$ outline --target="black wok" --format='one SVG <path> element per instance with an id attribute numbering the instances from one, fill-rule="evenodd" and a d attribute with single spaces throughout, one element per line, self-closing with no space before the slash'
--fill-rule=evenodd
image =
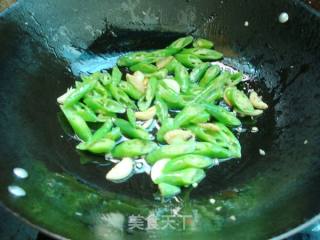
<path id="1" fill-rule="evenodd" d="M 151 238 L 244 239 L 257 239 L 288 236 L 299 230 L 301 224 L 307 225 L 320 218 L 320 147 L 320 47 L 320 18 L 318 13 L 303 2 L 295 0 L 259 1 L 237 0 L 209 1 L 148 1 L 144 0 L 108 1 L 91 0 L 21 1 L 0 15 L 0 137 L 0 199 L 3 204 L 28 222 L 53 235 L 76 239 L 147 239 Z M 259 90 L 271 107 L 255 124 L 260 130 L 257 134 L 243 133 L 240 138 L 243 148 L 243 159 L 231 161 L 209 171 L 205 180 L 193 191 L 184 191 L 178 202 L 164 203 L 154 198 L 155 187 L 146 175 L 137 175 L 125 184 L 106 183 L 104 175 L 111 166 L 100 162 L 83 165 L 78 161 L 85 158 L 74 151 L 74 141 L 65 135 L 63 120 L 59 114 L 56 99 L 73 83 L 79 71 L 111 67 L 119 53 L 133 50 L 163 47 L 177 37 L 186 34 L 205 37 L 214 40 L 217 48 L 225 53 L 227 63 L 241 69 L 252 77 L 252 85 Z M 155 212 L 162 217 L 180 209 L 180 216 L 191 216 L 187 222 L 188 228 L 142 230 L 129 230 L 130 216 L 147 216 Z M 22 187 L 27 194 L 23 197 L 15 197 L 8 192 L 8 185 Z M 28 170 L 29 177 L 23 180 L 15 177 L 12 171 L 16 166 Z M 281 24 L 277 19 L 281 12 L 289 13 L 289 21 Z M 259 155 L 259 148 L 266 150 L 266 156 Z M 215 204 L 208 203 L 210 198 L 217 199 Z"/>

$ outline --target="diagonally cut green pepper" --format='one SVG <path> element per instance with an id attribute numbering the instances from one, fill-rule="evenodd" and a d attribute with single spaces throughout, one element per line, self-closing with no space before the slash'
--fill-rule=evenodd
<path id="1" fill-rule="evenodd" d="M 164 145 L 155 150 L 151 152 L 147 155 L 146 159 L 148 163 L 153 164 L 157 161 L 161 159 L 167 158 L 171 158 L 186 154 L 191 153 L 195 150 L 195 142 L 191 141 L 187 142 L 179 143 L 168 145 Z"/>
<path id="2" fill-rule="evenodd" d="M 133 157 L 137 157 L 148 154 L 150 152 L 156 149 L 157 148 L 157 144 L 151 141 L 144 140 L 138 139 L 134 139 L 123 142 L 116 146 L 112 152 L 112 156 L 116 158 Z"/>
<path id="3" fill-rule="evenodd" d="M 152 136 L 146 131 L 142 129 L 138 128 L 134 128 L 129 122 L 122 119 L 117 119 L 116 118 L 115 123 L 120 129 L 123 134 L 124 135 L 131 138 L 136 138 L 144 140 L 152 140 Z"/>

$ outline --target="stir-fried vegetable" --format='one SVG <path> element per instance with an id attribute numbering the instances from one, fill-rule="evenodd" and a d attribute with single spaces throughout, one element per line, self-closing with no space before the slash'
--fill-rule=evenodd
<path id="1" fill-rule="evenodd" d="M 136 159 L 145 158 L 146 162 L 151 165 L 151 180 L 158 185 L 162 197 L 171 197 L 180 193 L 182 187 L 197 184 L 205 177 L 205 170 L 227 159 L 237 158 L 241 157 L 241 147 L 239 141 L 230 128 L 241 126 L 241 117 L 261 115 L 268 106 L 255 91 L 251 91 L 250 95 L 236 86 L 243 80 L 243 72 L 231 72 L 222 68 L 218 65 L 210 62 L 219 60 L 223 58 L 223 54 L 213 49 L 214 45 L 212 41 L 200 38 L 195 40 L 190 35 L 176 40 L 166 48 L 152 51 L 134 52 L 121 56 L 114 67 L 109 71 L 98 72 L 88 75 L 83 75 L 79 81 L 63 95 L 57 98 L 60 107 L 80 143 L 75 147 L 80 150 L 115 158 L 119 161 L 106 175 L 106 179 L 115 182 L 121 182 L 126 180 L 134 174 L 136 165 Z"/>

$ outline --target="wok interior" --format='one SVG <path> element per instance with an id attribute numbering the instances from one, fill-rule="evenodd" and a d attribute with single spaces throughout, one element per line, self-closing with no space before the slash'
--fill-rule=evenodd
<path id="1" fill-rule="evenodd" d="M 205 205 L 210 197 L 217 197 L 231 206 L 232 212 L 239 219 L 235 224 L 223 219 L 212 220 L 212 229 L 218 236 L 231 237 L 239 230 L 238 236 L 247 237 L 270 237 L 285 231 L 301 223 L 318 213 L 320 209 L 319 199 L 320 191 L 317 185 L 319 178 L 319 137 L 320 129 L 319 122 L 320 110 L 315 103 L 319 101 L 320 86 L 319 57 L 319 19 L 314 17 L 305 9 L 296 2 L 247 3 L 243 1 L 221 4 L 217 2 L 203 1 L 196 3 L 177 3 L 186 11 L 176 10 L 177 20 L 174 16 L 174 9 L 157 1 L 143 5 L 142 1 L 134 4 L 136 13 L 161 6 L 162 21 L 156 22 L 139 15 L 132 16 L 124 4 L 118 11 L 125 13 L 138 30 L 126 29 L 118 18 L 107 18 L 108 23 L 105 33 L 93 38 L 90 42 L 86 36 L 72 43 L 73 47 L 83 48 L 83 52 L 90 52 L 89 58 L 97 54 L 116 53 L 134 50 L 158 48 L 166 46 L 170 41 L 183 34 L 189 33 L 215 40 L 217 49 L 223 51 L 232 63 L 251 75 L 255 81 L 251 84 L 260 91 L 271 107 L 256 123 L 260 131 L 255 135 L 248 133 L 242 134 L 240 140 L 243 147 L 243 156 L 241 160 L 231 161 L 208 171 L 206 179 L 190 195 L 190 203 L 193 207 Z M 43 42 L 33 33 L 17 24 L 16 19 L 10 15 L 0 21 L 0 43 L 2 47 L 0 54 L 0 76 L 1 132 L 2 140 L 0 144 L 1 158 L 0 164 L 3 174 L 1 181 L 1 201 L 31 221 L 54 232 L 68 236 L 73 236 L 74 232 L 50 224 L 48 220 L 36 218 L 34 211 L 28 211 L 7 193 L 7 186 L 16 180 L 12 178 L 12 168 L 19 166 L 26 168 L 31 176 L 36 174 L 36 165 L 39 161 L 49 173 L 57 172 L 64 175 L 70 175 L 94 191 L 111 192 L 113 198 L 138 199 L 144 204 L 153 206 L 160 203 L 154 201 L 153 194 L 157 191 L 147 175 L 138 175 L 122 185 L 106 182 L 104 175 L 111 166 L 81 165 L 79 161 L 80 156 L 74 149 L 75 142 L 67 136 L 62 128 L 64 119 L 59 114 L 56 98 L 74 83 L 75 77 L 68 69 L 76 59 L 67 56 L 61 46 L 64 40 L 60 44 L 49 40 L 49 45 L 55 49 L 55 54 L 48 52 Z M 285 10 L 290 14 L 290 22 L 281 25 L 277 20 L 278 15 Z M 68 198 L 68 193 L 60 199 L 61 205 L 52 204 L 52 208 L 69 208 L 63 198 Z M 40 192 L 34 191 L 28 196 L 41 202 Z M 100 211 L 95 205 L 85 206 L 80 205 L 88 211 Z M 66 8 L 59 4 L 49 11 L 52 15 L 55 10 Z M 258 148 L 266 150 L 266 157 L 259 156 Z M 78 29 L 69 26 L 68 30 L 71 35 Z M 80 220 L 71 216 L 65 220 L 71 222 Z M 85 220 L 85 226 L 92 224 L 92 218 Z M 249 27 L 243 27 L 244 20 L 249 22 Z M 58 211 L 57 216 L 64 216 L 64 211 Z M 36 6 L 32 6 L 35 12 L 39 11 Z M 133 28 L 133 24 L 128 24 L 127 28 Z M 188 12 L 187 18 L 182 14 Z"/>

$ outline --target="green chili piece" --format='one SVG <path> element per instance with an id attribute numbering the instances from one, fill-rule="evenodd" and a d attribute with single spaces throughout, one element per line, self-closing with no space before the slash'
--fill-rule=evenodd
<path id="1" fill-rule="evenodd" d="M 95 87 L 97 81 L 96 80 L 88 82 L 84 83 L 83 83 L 73 91 L 72 92 L 69 96 L 65 99 L 64 104 L 65 107 L 69 107 L 75 104 L 76 103 Z"/>
<path id="2" fill-rule="evenodd" d="M 62 110 L 64 114 L 74 131 L 77 136 L 84 141 L 88 141 L 91 138 L 92 134 L 90 129 L 84 120 L 73 110 L 63 107 L 61 107 Z"/>
<path id="3" fill-rule="evenodd" d="M 82 103 L 78 103 L 73 106 L 73 107 L 76 112 L 79 116 L 83 118 L 84 121 L 89 122 L 97 122 L 97 117 L 95 113 L 88 107 Z"/>
<path id="4" fill-rule="evenodd" d="M 174 119 L 174 124 L 176 128 L 179 128 L 181 126 L 188 125 L 191 121 L 192 119 L 196 117 L 200 114 L 205 111 L 204 107 L 201 105 L 197 104 L 193 104 L 191 105 L 187 105 L 183 110 L 178 113 Z"/>
<path id="5" fill-rule="evenodd" d="M 127 111 L 127 117 L 130 124 L 135 128 L 137 127 L 135 113 L 131 108 L 128 108 Z"/>
<path id="6" fill-rule="evenodd" d="M 194 68 L 200 64 L 202 63 L 201 59 L 194 55 L 190 54 L 186 54 L 178 53 L 180 54 L 176 54 L 175 57 L 181 64 L 188 68 Z"/>
<path id="7" fill-rule="evenodd" d="M 210 63 L 204 63 L 200 64 L 193 69 L 190 74 L 190 81 L 194 83 L 200 81 L 200 80 L 204 75 L 207 71 L 210 66 Z"/>
<path id="8" fill-rule="evenodd" d="M 200 81 L 199 84 L 201 87 L 205 87 L 214 79 L 220 74 L 220 70 L 221 71 L 219 66 L 215 65 L 214 65 L 210 67 L 209 67 Z"/>
<path id="9" fill-rule="evenodd" d="M 168 118 L 168 107 L 166 103 L 159 97 L 156 100 L 155 104 L 156 108 L 156 112 L 158 120 L 162 123 Z"/>
<path id="10" fill-rule="evenodd" d="M 138 128 L 134 128 L 129 122 L 122 119 L 117 119 L 116 118 L 115 123 L 120 129 L 123 134 L 124 135 L 131 138 L 136 138 L 144 140 L 151 140 L 152 138 L 152 136 L 146 131 L 142 129 Z"/>
<path id="11" fill-rule="evenodd" d="M 182 156 L 181 156 L 171 159 L 168 162 L 165 166 L 163 170 L 164 173 L 180 170 L 188 168 L 207 168 L 213 165 L 214 161 L 210 158 L 202 155 L 191 154 L 187 154 Z"/>
<path id="12" fill-rule="evenodd" d="M 180 38 L 171 43 L 168 47 L 169 48 L 178 49 L 182 49 L 186 47 L 187 46 L 192 43 L 193 39 L 193 37 L 192 36 L 188 36 L 186 37 Z"/>
<path id="13" fill-rule="evenodd" d="M 113 125 L 111 118 L 108 118 L 105 123 L 96 131 L 88 141 L 80 143 L 75 147 L 80 150 L 85 150 L 89 148 L 92 144 L 106 137 L 107 133 L 109 133 Z"/>
<path id="14" fill-rule="evenodd" d="M 133 140 L 128 140 L 123 142 L 116 146 L 112 152 L 112 156 L 116 158 L 132 157 L 136 157 L 148 154 L 149 153 L 157 148 L 157 144 L 151 141 L 144 140 L 138 139 L 131 139 Z"/>
<path id="15" fill-rule="evenodd" d="M 136 71 L 140 71 L 144 73 L 153 73 L 157 71 L 158 69 L 157 67 L 149 63 L 145 63 L 141 62 L 142 63 L 138 63 L 130 67 L 130 70 L 134 72 Z"/>
<path id="16" fill-rule="evenodd" d="M 129 96 L 133 99 L 136 100 L 140 100 L 138 99 L 142 98 L 143 94 L 138 90 L 130 83 L 126 81 L 121 81 L 119 84 L 119 88 L 122 90 Z"/>
<path id="17" fill-rule="evenodd" d="M 223 54 L 217 51 L 211 49 L 201 48 L 188 48 L 190 49 L 185 49 L 180 53 L 183 54 L 191 54 L 197 57 L 202 60 L 219 60 L 223 58 Z"/>
<path id="18" fill-rule="evenodd" d="M 177 143 L 169 145 L 164 145 L 151 152 L 147 155 L 146 159 L 148 163 L 153 164 L 157 161 L 161 159 L 167 158 L 171 158 L 186 154 L 191 153 L 194 151 L 195 147 L 195 142 L 191 141 L 188 142 L 178 143 Z"/>
<path id="19" fill-rule="evenodd" d="M 186 92 L 188 90 L 190 82 L 189 75 L 187 70 L 183 65 L 179 64 L 177 64 L 175 70 L 175 80 L 179 83 L 181 91 L 184 92 Z"/>
<path id="20" fill-rule="evenodd" d="M 179 194 L 181 191 L 180 187 L 175 186 L 170 184 L 164 183 L 159 183 L 158 187 L 159 187 L 160 192 L 161 196 L 166 197 L 172 197 Z"/>
<path id="21" fill-rule="evenodd" d="M 156 184 L 162 183 L 166 183 L 177 186 L 188 186 L 194 183 L 198 183 L 205 177 L 205 173 L 204 170 L 196 168 L 189 168 L 181 170 L 167 173 L 165 173 L 161 174 L 158 178 L 154 180 Z"/>
<path id="22" fill-rule="evenodd" d="M 198 38 L 200 39 L 196 39 L 193 43 L 193 47 L 198 48 L 203 48 L 210 49 L 214 47 L 214 43 L 211 41 L 206 39 Z"/>
<path id="23" fill-rule="evenodd" d="M 222 107 L 216 105 L 208 104 L 204 104 L 204 105 L 206 109 L 209 114 L 220 122 L 228 126 L 237 126 L 241 125 L 241 121 L 233 114 Z"/>
<path id="24" fill-rule="evenodd" d="M 111 131 L 106 134 L 105 138 L 106 138 L 116 141 L 121 138 L 122 134 L 120 129 L 119 127 L 115 127 L 111 129 Z"/>

